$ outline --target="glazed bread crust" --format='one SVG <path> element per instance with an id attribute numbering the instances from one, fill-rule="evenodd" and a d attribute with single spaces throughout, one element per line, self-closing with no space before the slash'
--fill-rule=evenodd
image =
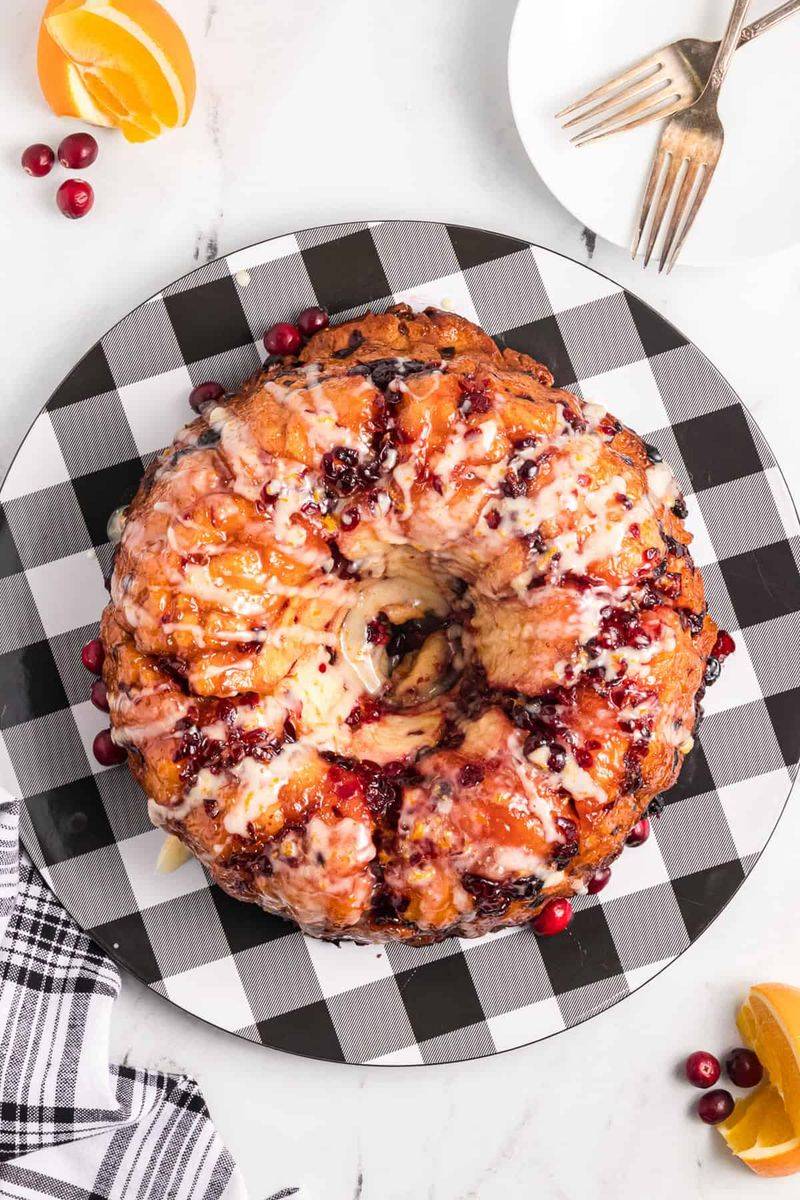
<path id="1" fill-rule="evenodd" d="M 296 921 L 313 936 L 423 943 L 454 935 L 470 937 L 530 920 L 548 898 L 572 895 L 619 854 L 632 827 L 677 776 L 696 729 L 706 664 L 717 636 L 683 522 L 686 510 L 672 473 L 655 452 L 601 408 L 553 387 L 549 370 L 521 353 L 500 349 L 481 329 L 451 313 L 398 307 L 317 333 L 296 359 L 273 360 L 237 394 L 207 406 L 150 467 L 127 514 L 101 630 L 113 734 L 149 799 L 151 819 L 181 839 L 227 892 Z"/>

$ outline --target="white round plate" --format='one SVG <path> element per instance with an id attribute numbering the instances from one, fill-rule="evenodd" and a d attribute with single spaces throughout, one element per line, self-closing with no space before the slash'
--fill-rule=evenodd
<path id="1" fill-rule="evenodd" d="M 532 164 L 558 200 L 590 230 L 625 249 L 630 246 L 645 182 L 662 124 L 658 122 L 575 149 L 553 114 L 660 47 L 680 37 L 720 38 L 732 0 L 569 0 L 543 5 L 540 0 L 520 0 L 512 29 L 509 52 L 509 87 L 517 128 Z M 721 93 L 720 112 L 727 140 L 716 176 L 681 255 L 681 264 L 721 265 L 780 251 L 798 241 L 797 199 L 800 194 L 800 156 L 797 139 L 800 110 L 797 64 L 800 59 L 800 17 L 797 13 L 737 52 Z M 762 2 L 751 6 L 750 21 L 764 14 L 773 4 Z"/>

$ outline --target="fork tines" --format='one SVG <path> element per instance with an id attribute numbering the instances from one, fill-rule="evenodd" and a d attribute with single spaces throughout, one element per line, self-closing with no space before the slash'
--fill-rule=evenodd
<path id="1" fill-rule="evenodd" d="M 673 79 L 660 55 L 657 53 L 646 58 L 555 114 L 557 119 L 569 117 L 562 127 L 568 129 L 604 114 L 600 120 L 576 131 L 570 140 L 577 146 L 626 130 L 634 128 L 654 119 L 667 117 L 683 106 L 682 92 Z"/>
<path id="2" fill-rule="evenodd" d="M 663 228 L 658 272 L 669 273 L 674 265 L 708 188 L 716 164 L 691 156 L 684 152 L 671 151 L 660 145 L 655 156 L 646 187 L 639 220 L 632 244 L 632 258 L 636 256 L 645 240 L 643 267 L 648 267 Z"/>

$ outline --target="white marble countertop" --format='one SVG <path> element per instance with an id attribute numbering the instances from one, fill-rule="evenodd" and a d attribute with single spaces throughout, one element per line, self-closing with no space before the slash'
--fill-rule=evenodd
<path id="1" fill-rule="evenodd" d="M 4 0 L 0 63 L 0 97 L 5 118 L 0 163 L 3 421 L 0 430 L 0 466 L 4 469 L 28 424 L 69 367 L 118 317 L 196 263 L 274 234 L 315 224 L 387 216 L 448 219 L 528 238 L 593 264 L 650 301 L 707 352 L 751 408 L 779 457 L 795 495 L 800 495 L 797 383 L 800 373 L 800 249 L 731 270 L 677 270 L 669 280 L 643 273 L 620 250 L 593 240 L 549 195 L 524 156 L 512 122 L 505 82 L 506 45 L 515 0 L 336 0 L 168 0 L 196 48 L 201 87 L 196 115 L 185 132 L 140 149 L 104 133 L 101 159 L 92 170 L 98 201 L 86 221 L 67 224 L 54 208 L 54 180 L 29 181 L 18 168 L 18 153 L 31 140 L 57 141 L 64 129 L 39 100 L 32 68 L 38 4 Z M 760 1184 L 722 1151 L 717 1136 L 686 1114 L 699 1094 L 676 1078 L 675 1063 L 695 1047 L 723 1048 L 735 1038 L 732 1010 L 750 982 L 767 977 L 800 981 L 800 939 L 795 882 L 800 876 L 800 810 L 795 799 L 753 876 L 698 944 L 639 993 L 587 1024 L 533 1047 L 475 1063 L 431 1068 L 360 1069 L 296 1059 L 238 1041 L 183 1014 L 126 975 L 114 1018 L 113 1053 L 138 1065 L 185 1071 L 196 1077 L 255 1198 L 298 1184 L 305 1200 L 460 1200 L 539 1196 L 548 1200 L 632 1200 L 641 1196 L 743 1200 L 763 1188 L 782 1198 L 797 1194 L 797 1179 Z"/>

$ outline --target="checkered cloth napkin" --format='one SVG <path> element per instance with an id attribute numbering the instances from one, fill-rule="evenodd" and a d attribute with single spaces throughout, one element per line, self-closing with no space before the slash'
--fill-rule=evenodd
<path id="1" fill-rule="evenodd" d="M 67 916 L 18 848 L 18 809 L 10 794 L 0 791 L 0 1124 L 0 1197 L 38 1200 L 247 1200 L 242 1177 L 216 1131 L 194 1080 L 107 1063 L 112 1006 L 120 990 L 120 977 L 114 965 Z"/>

